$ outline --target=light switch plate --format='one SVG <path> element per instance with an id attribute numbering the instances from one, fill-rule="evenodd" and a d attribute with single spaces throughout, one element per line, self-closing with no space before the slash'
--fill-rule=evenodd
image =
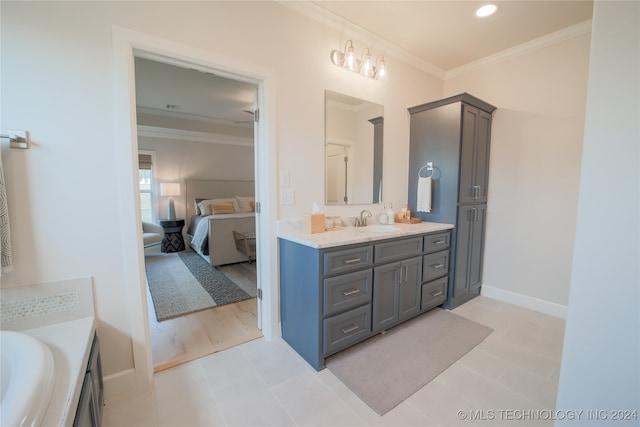
<path id="1" fill-rule="evenodd" d="M 290 189 L 284 189 L 280 191 L 280 204 L 283 205 L 293 205 L 294 203 L 295 198 L 295 194 L 294 190 Z"/>

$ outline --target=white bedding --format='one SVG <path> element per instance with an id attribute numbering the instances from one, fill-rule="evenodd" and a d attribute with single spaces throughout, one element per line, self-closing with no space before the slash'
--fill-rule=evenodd
<path id="1" fill-rule="evenodd" d="M 203 257 L 208 257 L 204 249 L 208 247 L 208 255 L 211 265 L 220 265 L 228 263 L 246 261 L 245 257 L 236 249 L 232 234 L 232 230 L 243 232 L 255 232 L 255 212 L 248 213 L 218 214 L 206 216 L 197 224 L 190 246 Z"/>

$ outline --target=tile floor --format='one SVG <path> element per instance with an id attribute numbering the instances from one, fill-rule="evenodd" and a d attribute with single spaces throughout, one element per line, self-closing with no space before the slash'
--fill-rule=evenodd
<path id="1" fill-rule="evenodd" d="M 157 373 L 152 390 L 121 395 L 106 401 L 103 422 L 103 427 L 138 426 L 307 426 L 402 426 L 551 425 L 556 395 L 564 331 L 564 320 L 483 297 L 479 297 L 456 309 L 455 313 L 491 327 L 495 330 L 485 341 L 400 405 L 381 417 L 369 408 L 327 369 L 317 372 L 281 340 L 267 341 L 260 339 Z"/>

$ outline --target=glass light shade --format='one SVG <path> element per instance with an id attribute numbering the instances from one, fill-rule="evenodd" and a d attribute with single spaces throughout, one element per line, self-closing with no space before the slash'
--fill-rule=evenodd
<path id="1" fill-rule="evenodd" d="M 373 77 L 373 65 L 371 61 L 371 55 L 368 53 L 364 55 L 361 67 L 360 73 L 364 76 L 371 78 Z"/>
<path id="2" fill-rule="evenodd" d="M 385 59 L 381 59 L 377 67 L 375 78 L 379 80 L 382 80 L 386 78 L 387 71 L 386 70 L 386 64 L 384 60 Z"/>
<path id="3" fill-rule="evenodd" d="M 354 50 L 353 46 L 349 46 L 351 47 L 348 47 L 345 53 L 343 67 L 351 71 L 357 71 L 357 59 L 356 59 Z"/>

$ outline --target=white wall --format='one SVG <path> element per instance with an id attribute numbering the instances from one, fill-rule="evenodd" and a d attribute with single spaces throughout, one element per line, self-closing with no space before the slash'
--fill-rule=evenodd
<path id="1" fill-rule="evenodd" d="M 189 179 L 214 180 L 254 180 L 254 148 L 245 146 L 199 142 L 140 136 L 138 140 L 139 149 L 155 152 L 155 163 L 153 167 L 154 178 L 157 183 L 166 182 L 179 182 L 181 186 L 181 195 L 173 198 L 177 217 L 186 219 L 186 202 L 185 181 Z M 167 210 L 167 197 L 161 197 L 157 194 L 156 213 L 161 215 L 157 218 L 165 218 Z"/>
<path id="2" fill-rule="evenodd" d="M 587 85 L 590 34 L 583 35 L 515 57 L 445 81 L 445 96 L 467 92 L 496 106 L 492 130 L 487 225 L 484 262 L 483 293 L 491 289 L 495 296 L 511 298 L 514 302 L 531 303 L 532 308 L 550 311 L 567 305 L 573 249 Z M 563 309 L 553 314 L 563 314 Z"/>
<path id="3" fill-rule="evenodd" d="M 321 204 L 324 199 L 323 169 L 324 97 L 325 88 L 385 106 L 384 198 L 398 206 L 406 204 L 408 147 L 408 107 L 437 99 L 442 95 L 443 82 L 385 55 L 390 75 L 387 82 L 372 81 L 338 68 L 329 61 L 330 50 L 343 47 L 347 37 L 273 2 L 39 2 L 1 2 L 2 94 L 2 128 L 29 130 L 34 143 L 29 151 L 10 150 L 2 144 L 14 251 L 14 271 L 2 277 L 3 288 L 83 276 L 94 276 L 96 307 L 105 376 L 117 375 L 133 368 L 131 328 L 141 329 L 129 322 L 126 302 L 129 289 L 139 285 L 140 277 L 132 277 L 121 254 L 127 238 L 119 231 L 126 229 L 120 206 L 131 206 L 132 202 L 120 200 L 118 182 L 124 172 L 118 162 L 122 141 L 115 139 L 112 24 L 274 70 L 277 123 L 277 168 L 290 171 L 292 189 L 296 191 L 296 204 L 279 208 L 279 218 L 299 217 L 316 201 Z M 352 215 L 364 207 L 335 207 L 326 208 L 326 213 Z M 275 230 L 269 230 L 270 239 L 275 239 Z M 365 44 L 354 39 L 357 49 Z"/>
<path id="4" fill-rule="evenodd" d="M 580 422 L 557 421 L 557 425 L 637 425 L 640 412 L 640 113 L 640 2 L 602 2 L 595 3 L 589 81 L 589 86 L 576 233 L 568 312 L 558 393 L 557 408 L 561 410 L 586 410 Z M 622 422 L 612 410 L 636 411 L 634 416 Z M 590 419 L 587 410 L 599 411 L 600 420 Z"/>

